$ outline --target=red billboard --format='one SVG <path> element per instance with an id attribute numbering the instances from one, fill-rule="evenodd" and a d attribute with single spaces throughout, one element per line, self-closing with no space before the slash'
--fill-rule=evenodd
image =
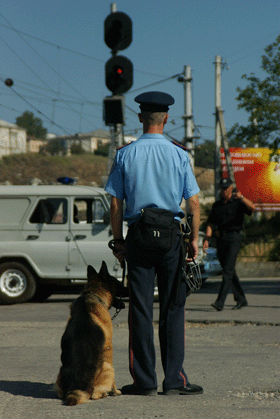
<path id="1" fill-rule="evenodd" d="M 237 189 L 241 191 L 242 194 L 254 202 L 258 211 L 280 211 L 280 154 L 271 155 L 271 150 L 267 148 L 230 148 L 229 150 L 233 167 Z M 227 169 L 224 150 L 221 148 L 221 162 L 223 177 L 227 177 Z"/>

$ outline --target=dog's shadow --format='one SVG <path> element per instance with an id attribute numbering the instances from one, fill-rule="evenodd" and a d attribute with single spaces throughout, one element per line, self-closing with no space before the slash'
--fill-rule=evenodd
<path id="1" fill-rule="evenodd" d="M 0 391 L 6 392 L 16 396 L 20 396 L 36 398 L 41 399 L 56 399 L 58 398 L 55 392 L 54 388 L 54 384 L 47 384 L 39 382 L 21 381 L 4 381 L 0 380 Z"/>

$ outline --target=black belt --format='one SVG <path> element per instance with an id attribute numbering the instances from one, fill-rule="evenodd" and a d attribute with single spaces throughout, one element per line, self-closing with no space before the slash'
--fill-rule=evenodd
<path id="1" fill-rule="evenodd" d="M 173 219 L 175 220 L 171 223 L 173 224 L 171 225 L 178 226 L 179 229 L 181 224 L 181 223 L 180 221 Z M 136 221 L 132 223 L 129 225 L 129 228 L 134 226 L 136 223 Z"/>

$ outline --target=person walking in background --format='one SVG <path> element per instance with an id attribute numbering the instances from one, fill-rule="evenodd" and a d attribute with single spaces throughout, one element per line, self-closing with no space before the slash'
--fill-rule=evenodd
<path id="1" fill-rule="evenodd" d="M 221 198 L 214 203 L 210 214 L 207 221 L 206 233 L 204 238 L 203 249 L 206 252 L 209 245 L 209 240 L 212 236 L 216 226 L 216 239 L 217 253 L 223 272 L 223 277 L 222 282 L 217 299 L 212 305 L 218 312 L 223 310 L 226 298 L 231 286 L 236 304 L 232 309 L 240 309 L 248 305 L 247 299 L 241 286 L 240 281 L 235 269 L 236 262 L 241 242 L 241 233 L 243 226 L 244 214 L 251 215 L 255 208 L 254 204 L 247 198 L 242 195 L 240 191 L 234 193 L 232 183 L 229 178 L 223 178 L 220 183 L 221 191 Z"/>
<path id="2" fill-rule="evenodd" d="M 181 284 L 182 299 L 178 305 L 174 304 L 177 268 L 179 263 L 181 235 L 180 228 L 180 220 L 185 215 L 180 206 L 183 198 L 187 200 L 188 212 L 193 215 L 193 221 L 190 244 L 195 259 L 198 254 L 198 234 L 200 218 L 198 195 L 199 189 L 192 171 L 186 150 L 178 144 L 174 144 L 163 136 L 163 130 L 168 118 L 168 107 L 174 103 L 174 97 L 162 92 L 146 92 L 136 97 L 135 101 L 140 104 L 139 120 L 143 125 L 143 135 L 136 141 L 118 149 L 105 190 L 112 195 L 111 204 L 111 222 L 115 244 L 114 255 L 122 262 L 126 257 L 128 268 L 129 303 L 129 353 L 130 371 L 134 384 L 123 386 L 122 394 L 139 395 L 156 395 L 158 386 L 155 368 L 156 361 L 153 334 L 153 315 L 154 281 L 157 274 L 160 308 L 159 331 L 162 364 L 165 376 L 163 384 L 164 395 L 185 395 L 200 394 L 204 391 L 199 385 L 190 384 L 183 368 L 185 337 L 185 316 L 186 284 Z M 151 232 L 150 242 L 158 241 L 150 246 L 148 242 L 140 243 L 143 231 L 140 223 L 144 222 L 145 214 L 153 215 L 152 227 L 147 224 Z M 156 247 L 164 245 L 166 231 L 162 231 L 163 215 L 171 220 L 168 230 L 171 234 L 170 246 L 164 250 Z M 124 199 L 126 204 L 124 218 L 129 226 L 126 242 L 123 237 L 123 203 Z"/>

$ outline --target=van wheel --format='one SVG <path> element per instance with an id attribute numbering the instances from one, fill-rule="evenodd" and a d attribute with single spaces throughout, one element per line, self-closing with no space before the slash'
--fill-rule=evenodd
<path id="1" fill-rule="evenodd" d="M 22 303 L 29 301 L 34 295 L 36 290 L 36 283 L 34 278 L 30 271 L 26 267 L 20 263 L 16 262 L 7 262 L 0 265 L 0 302 L 5 304 L 9 304 Z"/>

